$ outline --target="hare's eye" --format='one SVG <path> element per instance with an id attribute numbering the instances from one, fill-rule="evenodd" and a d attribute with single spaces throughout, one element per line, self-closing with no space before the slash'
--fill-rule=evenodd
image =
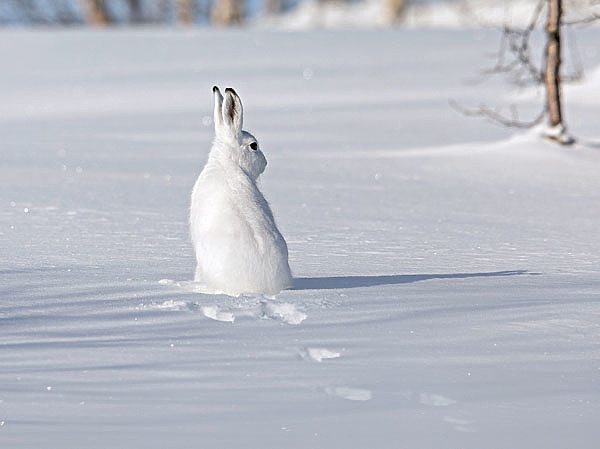
<path id="1" fill-rule="evenodd" d="M 251 150 L 256 151 L 258 148 L 257 142 L 251 142 L 249 146 Z"/>

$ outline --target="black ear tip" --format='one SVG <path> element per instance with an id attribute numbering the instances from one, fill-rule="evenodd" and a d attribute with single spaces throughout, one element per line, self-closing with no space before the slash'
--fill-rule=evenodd
<path id="1" fill-rule="evenodd" d="M 237 96 L 237 94 L 233 88 L 232 88 L 229 87 L 225 89 L 226 94 L 228 92 L 232 94 Z"/>
<path id="2" fill-rule="evenodd" d="M 219 91 L 218 87 L 216 85 L 215 86 L 214 85 L 212 89 L 213 93 L 214 93 Z"/>

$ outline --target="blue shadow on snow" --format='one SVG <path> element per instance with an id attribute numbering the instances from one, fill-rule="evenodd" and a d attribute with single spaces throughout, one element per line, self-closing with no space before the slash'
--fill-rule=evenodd
<path id="1" fill-rule="evenodd" d="M 430 274 L 387 275 L 373 276 L 346 276 L 324 277 L 314 277 L 294 278 L 293 287 L 289 290 L 317 290 L 340 289 L 402 284 L 435 279 L 459 279 L 477 277 L 489 277 L 512 276 L 531 274 L 524 270 L 516 270 L 512 271 L 483 272 L 475 273 Z"/>

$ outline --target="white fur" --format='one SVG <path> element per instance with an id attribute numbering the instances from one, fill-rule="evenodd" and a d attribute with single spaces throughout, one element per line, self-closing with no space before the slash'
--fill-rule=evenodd
<path id="1" fill-rule="evenodd" d="M 195 280 L 203 284 L 207 291 L 235 296 L 245 293 L 275 294 L 292 285 L 292 278 L 288 262 L 288 251 L 286 242 L 277 227 L 269 205 L 257 186 L 257 179 L 266 167 L 267 162 L 254 137 L 242 129 L 243 113 L 241 101 L 233 89 L 226 89 L 224 99 L 218 89 L 214 86 L 215 105 L 214 112 L 215 138 L 206 164 L 196 182 L 192 191 L 190 220 L 191 236 L 197 260 Z"/>

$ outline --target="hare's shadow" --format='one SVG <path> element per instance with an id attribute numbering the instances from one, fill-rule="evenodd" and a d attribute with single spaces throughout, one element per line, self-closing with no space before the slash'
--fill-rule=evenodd
<path id="1" fill-rule="evenodd" d="M 600 141 L 583 139 L 578 140 L 578 142 L 585 147 L 592 149 L 600 149 Z"/>
<path id="2" fill-rule="evenodd" d="M 515 276 L 527 274 L 534 274 L 524 270 L 507 271 L 440 274 L 418 274 L 396 275 L 364 276 L 346 276 L 324 277 L 311 277 L 295 278 L 291 290 L 316 290 L 345 289 L 352 288 L 402 284 L 435 279 L 457 279 L 477 277 L 488 277 Z"/>

